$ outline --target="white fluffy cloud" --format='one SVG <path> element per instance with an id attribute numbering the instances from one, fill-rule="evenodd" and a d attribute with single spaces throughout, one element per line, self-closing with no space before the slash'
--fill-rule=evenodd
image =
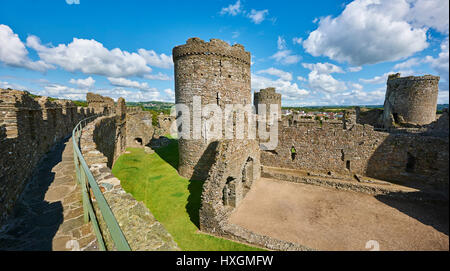
<path id="1" fill-rule="evenodd" d="M 277 45 L 278 50 L 283 50 L 287 48 L 285 39 L 280 36 L 278 36 Z"/>
<path id="2" fill-rule="evenodd" d="M 91 77 L 89 77 L 85 79 L 71 79 L 69 82 L 72 84 L 74 84 L 81 88 L 88 88 L 88 89 L 94 86 L 95 82 L 95 80 Z"/>
<path id="3" fill-rule="evenodd" d="M 316 71 L 319 73 L 324 73 L 328 74 L 333 73 L 344 73 L 344 71 L 339 66 L 329 63 L 302 63 L 302 66 L 312 71 Z"/>
<path id="4" fill-rule="evenodd" d="M 252 9 L 248 15 L 248 16 L 255 24 L 259 24 L 265 20 L 266 15 L 268 15 L 269 11 L 266 9 L 257 11 L 257 10 Z"/>
<path id="5" fill-rule="evenodd" d="M 175 100 L 175 93 L 172 89 L 168 88 L 170 89 L 166 89 L 163 91 L 166 95 L 167 99 L 167 101 L 174 102 Z"/>
<path id="6" fill-rule="evenodd" d="M 257 10 L 253 9 L 249 12 L 243 9 L 243 7 L 240 0 L 237 0 L 235 4 L 230 4 L 226 7 L 223 7 L 220 12 L 220 15 L 228 15 L 235 16 L 239 14 L 241 14 L 246 17 L 250 19 L 253 23 L 258 24 L 259 24 L 264 21 L 269 13 L 270 12 L 266 9 L 262 10 Z"/>
<path id="7" fill-rule="evenodd" d="M 413 0 L 409 1 L 412 6 L 405 17 L 415 25 L 419 27 L 429 27 L 433 28 L 442 33 L 447 34 L 449 33 L 449 0 Z"/>
<path id="8" fill-rule="evenodd" d="M 412 4 L 404 0 L 391 1 L 383 0 L 357 0 L 347 5 L 342 13 L 336 19 L 330 16 L 320 19 L 318 28 L 310 34 L 308 38 L 303 42 L 303 46 L 307 52 L 314 56 L 326 56 L 334 60 L 345 62 L 358 66 L 366 64 L 373 64 L 388 61 L 395 61 L 409 56 L 428 47 L 426 39 L 427 28 L 418 26 L 414 27 L 409 21 Z M 435 10 L 427 10 L 434 15 Z"/>
<path id="9" fill-rule="evenodd" d="M 271 75 L 276 76 L 284 80 L 291 81 L 293 77 L 292 74 L 292 73 L 281 70 L 272 67 L 267 69 L 258 71 L 257 74 L 267 74 Z"/>
<path id="10" fill-rule="evenodd" d="M 449 93 L 448 89 L 447 91 L 442 91 L 440 90 L 438 94 L 438 104 L 448 104 L 449 102 Z"/>
<path id="11" fill-rule="evenodd" d="M 238 1 L 234 4 L 231 4 L 227 7 L 222 8 L 222 10 L 220 12 L 221 15 L 228 14 L 232 16 L 235 16 L 241 13 L 241 5 L 240 0 L 236 0 Z"/>
<path id="12" fill-rule="evenodd" d="M 90 91 L 86 88 L 74 88 L 68 87 L 64 85 L 58 84 L 49 84 L 44 87 L 44 90 L 38 92 L 39 95 L 46 96 L 63 99 L 84 100 L 85 100 L 87 92 Z"/>
<path id="13" fill-rule="evenodd" d="M 59 66 L 66 70 L 71 72 L 80 71 L 87 74 L 94 74 L 115 77 L 123 77 L 137 75 L 142 75 L 151 72 L 151 68 L 147 66 L 146 60 L 140 55 L 136 53 L 130 53 L 117 48 L 109 50 L 100 43 L 92 39 L 92 40 L 74 38 L 72 42 L 67 45 L 61 44 L 55 47 L 49 47 L 42 45 L 39 39 L 35 36 L 29 36 L 27 39 L 27 46 L 36 50 L 41 59 L 48 63 L 54 64 Z"/>
<path id="14" fill-rule="evenodd" d="M 307 81 L 307 79 L 301 76 L 299 76 L 298 75 L 297 80 L 302 81 Z"/>
<path id="15" fill-rule="evenodd" d="M 6 25 L 0 24 L 0 61 L 10 66 L 27 68 L 33 70 L 41 71 L 45 71 L 48 69 L 54 68 L 53 66 L 48 64 L 41 60 L 37 61 L 33 61 L 29 59 L 28 55 L 28 51 L 25 46 L 20 39 L 18 35 L 14 33 L 10 27 Z"/>
<path id="16" fill-rule="evenodd" d="M 301 45 L 303 43 L 303 39 L 299 37 L 294 37 L 292 41 L 293 41 L 293 44 L 297 44 Z"/>
<path id="17" fill-rule="evenodd" d="M 312 89 L 324 92 L 333 93 L 339 92 L 347 89 L 345 82 L 340 81 L 335 79 L 334 77 L 329 74 L 323 74 L 319 73 L 316 71 L 311 71 L 308 76 L 308 79 L 309 85 Z"/>
<path id="18" fill-rule="evenodd" d="M 275 87 L 277 92 L 282 93 L 282 100 L 298 100 L 305 96 L 309 95 L 309 91 L 304 89 L 300 89 L 296 83 L 291 83 L 290 81 L 281 79 L 281 78 L 274 80 L 261 76 L 252 73 L 251 84 L 253 90 L 258 91 L 261 89 L 269 87 Z"/>
<path id="19" fill-rule="evenodd" d="M 367 92 L 357 89 L 353 89 L 353 90 L 346 92 L 336 94 L 332 95 L 326 94 L 324 98 L 322 98 L 322 104 L 335 105 L 381 105 L 384 103 L 385 93 L 385 89 L 378 89 L 374 91 Z"/>
<path id="20" fill-rule="evenodd" d="M 383 75 L 372 77 L 374 78 L 367 79 L 360 78 L 359 81 L 366 84 L 385 84 L 387 83 L 387 79 L 390 74 L 400 73 L 402 77 L 403 76 L 407 76 L 414 75 L 414 71 L 410 70 L 401 70 L 399 71 L 392 71 L 385 73 Z"/>
<path id="21" fill-rule="evenodd" d="M 12 83 L 5 81 L 0 81 L 0 88 L 4 89 L 8 89 L 8 88 L 12 89 L 21 90 L 28 90 L 28 88 L 24 86 L 18 84 Z"/>
<path id="22" fill-rule="evenodd" d="M 158 74 L 148 74 L 144 75 L 144 78 L 152 80 L 158 80 L 167 81 L 172 79 L 166 74 L 164 74 L 160 72 L 156 73 Z"/>
<path id="23" fill-rule="evenodd" d="M 149 87 L 148 83 L 144 82 L 133 81 L 125 78 L 120 78 L 108 77 L 107 79 L 109 80 L 112 85 L 120 87 L 125 87 L 138 89 L 146 91 L 158 91 L 154 88 Z"/>
<path id="24" fill-rule="evenodd" d="M 38 91 L 36 94 L 44 96 L 48 96 L 56 98 L 64 99 L 81 100 L 85 100 L 87 92 L 90 91 L 102 95 L 110 97 L 116 100 L 120 97 L 124 97 L 126 101 L 164 101 L 173 102 L 174 98 L 173 97 L 174 93 L 170 93 L 171 89 L 166 89 L 162 92 L 166 95 L 162 95 L 160 91 L 153 89 L 151 91 L 136 89 L 125 89 L 121 87 L 117 87 L 110 89 L 97 89 L 91 90 L 80 88 L 74 88 L 66 86 L 59 84 L 54 84 L 50 83 L 45 86 L 43 90 Z"/>
<path id="25" fill-rule="evenodd" d="M 402 69 L 408 69 L 414 66 L 420 65 L 422 62 L 423 61 L 418 58 L 411 58 L 403 62 L 396 64 L 394 67 L 395 70 Z"/>
<path id="26" fill-rule="evenodd" d="M 170 101 L 165 99 L 161 96 L 161 95 L 159 91 L 151 91 L 133 90 L 129 90 L 118 87 L 113 89 L 96 90 L 95 93 L 110 97 L 116 100 L 120 97 L 122 97 L 127 101 L 135 102 L 140 101 Z"/>
<path id="27" fill-rule="evenodd" d="M 362 70 L 362 67 L 361 66 L 358 66 L 354 67 L 349 67 L 348 70 L 350 72 L 357 72 Z"/>
<path id="28" fill-rule="evenodd" d="M 301 56 L 293 54 L 291 50 L 285 49 L 281 49 L 283 50 L 279 50 L 278 52 L 271 56 L 271 58 L 276 60 L 278 62 L 285 65 L 294 64 L 298 63 L 302 58 L 301 57 Z M 285 44 L 284 47 L 280 47 L 283 48 L 285 48 Z M 278 47 L 279 48 L 280 48 L 279 44 Z"/>
<path id="29" fill-rule="evenodd" d="M 441 44 L 441 51 L 439 54 L 437 58 L 432 58 L 434 57 L 428 56 L 426 57 L 425 62 L 428 62 L 433 69 L 436 70 L 441 77 L 441 88 L 445 90 L 449 90 L 449 38 L 447 37 Z"/>
<path id="30" fill-rule="evenodd" d="M 148 65 L 161 68 L 166 68 L 164 69 L 171 68 L 173 65 L 173 61 L 171 56 L 166 56 L 168 55 L 162 54 L 158 55 L 155 51 L 151 50 L 139 49 L 138 52 L 146 61 Z"/>
<path id="31" fill-rule="evenodd" d="M 347 89 L 346 83 L 335 79 L 330 73 L 344 73 L 344 71 L 339 67 L 333 64 L 329 63 L 302 63 L 303 67 L 308 69 L 312 71 L 308 75 L 308 82 L 311 89 L 321 92 L 330 93 L 335 93 L 341 91 L 343 91 Z"/>

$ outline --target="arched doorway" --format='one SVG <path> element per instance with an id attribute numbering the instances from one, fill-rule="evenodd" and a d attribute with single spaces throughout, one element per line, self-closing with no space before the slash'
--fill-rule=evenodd
<path id="1" fill-rule="evenodd" d="M 135 138 L 135 143 L 138 145 L 142 146 L 143 142 L 142 138 Z"/>

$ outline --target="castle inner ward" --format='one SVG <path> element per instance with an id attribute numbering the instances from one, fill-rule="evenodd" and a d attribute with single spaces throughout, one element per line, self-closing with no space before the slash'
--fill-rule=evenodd
<path id="1" fill-rule="evenodd" d="M 271 104 L 278 105 L 277 133 L 278 143 L 274 149 L 261 149 L 262 140 L 257 138 L 209 139 L 203 132 L 200 139 L 178 138 L 179 163 L 178 174 L 194 181 L 204 182 L 199 213 L 201 232 L 274 250 L 366 250 L 367 241 L 375 240 L 382 250 L 448 250 L 448 130 L 448 109 L 436 116 L 436 108 L 439 77 L 429 75 L 402 77 L 398 74 L 389 76 L 384 108 L 367 111 L 359 108 L 345 112 L 343 120 L 317 120 L 281 115 L 282 95 L 274 88 L 266 88 L 252 94 L 251 89 L 250 55 L 241 44 L 231 46 L 222 40 L 213 39 L 208 42 L 192 37 L 186 43 L 173 49 L 175 88 L 175 104 L 185 104 L 191 111 L 190 132 L 204 129 L 192 119 L 198 109 L 193 106 L 195 96 L 201 97 L 201 105 L 214 104 L 223 109 L 230 104 L 255 105 L 264 104 L 268 110 Z M 111 168 L 118 157 L 129 147 L 141 147 L 151 154 L 155 146 L 161 146 L 173 123 L 178 127 L 183 126 L 183 118 L 179 116 L 158 116 L 158 127 L 153 127 L 151 115 L 137 107 L 126 107 L 123 98 L 115 102 L 110 98 L 91 93 L 87 95 L 88 108 L 78 108 L 70 101 L 50 101 L 46 98 L 32 98 L 24 92 L 12 90 L 1 90 L 0 105 L 1 172 L 2 186 L 0 190 L 1 210 L 0 224 L 5 222 L 17 203 L 36 165 L 52 145 L 66 137 L 80 120 L 89 116 L 98 116 L 83 131 L 80 144 L 82 153 L 102 190 L 127 239 L 134 240 L 132 250 L 178 250 L 176 243 L 145 207 L 137 202 L 121 188 L 120 181 L 112 175 Z M 156 237 L 166 241 L 157 248 L 136 237 L 136 228 L 148 235 L 150 223 L 157 231 Z M 126 215 L 126 205 L 143 211 L 137 221 L 131 222 Z M 22 154 L 8 159 L 13 152 Z M 251 116 L 247 114 L 244 119 L 246 124 Z M 109 248 L 114 249 L 108 240 L 105 236 Z"/>

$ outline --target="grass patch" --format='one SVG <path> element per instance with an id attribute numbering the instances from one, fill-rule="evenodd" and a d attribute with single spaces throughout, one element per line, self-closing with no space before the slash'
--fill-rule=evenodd
<path id="1" fill-rule="evenodd" d="M 112 171 L 115 176 L 121 180 L 121 184 L 125 191 L 131 193 L 136 200 L 143 201 L 153 214 L 157 220 L 161 222 L 173 237 L 182 250 L 193 251 L 234 251 L 257 250 L 261 249 L 204 234 L 198 233 L 199 217 L 199 212 L 203 182 L 190 180 L 179 176 L 176 170 L 178 166 L 178 145 L 176 140 L 172 139 L 167 147 L 159 149 L 155 154 L 146 154 L 143 149 L 133 148 L 126 149 L 131 153 L 121 155 L 116 162 Z"/>

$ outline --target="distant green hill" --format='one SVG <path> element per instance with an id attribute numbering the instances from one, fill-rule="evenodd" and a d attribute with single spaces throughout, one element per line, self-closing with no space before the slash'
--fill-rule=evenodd
<path id="1" fill-rule="evenodd" d="M 126 105 L 129 106 L 139 106 L 143 108 L 143 109 L 158 110 L 156 111 L 166 110 L 170 110 L 170 108 L 175 104 L 173 103 L 164 102 L 156 101 L 148 101 L 144 102 L 126 102 Z"/>
<path id="2" fill-rule="evenodd" d="M 347 109 L 353 109 L 357 106 L 308 106 L 306 107 L 282 107 L 282 109 L 298 110 L 308 112 L 312 112 L 316 111 L 321 112 L 332 112 L 341 111 Z M 449 107 L 449 104 L 438 104 L 437 107 L 437 112 L 442 114 L 442 110 Z M 378 108 L 383 109 L 383 105 L 361 105 L 358 107 L 365 108 L 369 108 L 373 109 L 374 108 Z"/>

